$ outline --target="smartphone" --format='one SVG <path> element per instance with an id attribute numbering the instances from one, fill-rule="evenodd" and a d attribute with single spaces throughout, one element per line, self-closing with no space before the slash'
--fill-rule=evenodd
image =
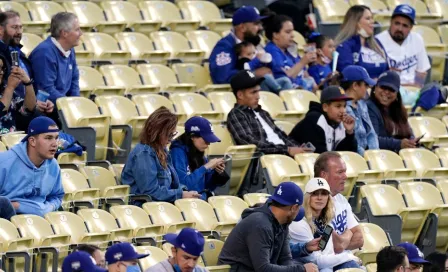
<path id="1" fill-rule="evenodd" d="M 311 52 L 316 52 L 316 44 L 314 43 L 311 43 L 307 44 L 305 47 L 304 45 L 304 50 L 306 53 Z"/>
<path id="2" fill-rule="evenodd" d="M 225 163 L 231 160 L 232 158 L 232 156 L 228 154 L 225 154 L 224 159 L 224 163 Z"/>
<path id="3" fill-rule="evenodd" d="M 18 53 L 17 51 L 13 51 L 9 54 L 11 54 L 12 64 L 12 66 L 14 66 L 18 67 L 19 65 L 19 58 Z"/>
<path id="4" fill-rule="evenodd" d="M 328 242 L 331 236 L 333 229 L 330 225 L 327 225 L 325 228 L 320 240 L 318 246 L 320 250 L 324 250 L 325 249 Z"/>
<path id="5" fill-rule="evenodd" d="M 426 133 L 423 133 L 420 137 L 416 138 L 416 143 L 419 143 L 421 139 L 425 136 Z"/>
<path id="6" fill-rule="evenodd" d="M 311 149 L 311 152 L 313 152 L 313 154 L 316 149 L 314 145 L 310 142 L 308 142 L 305 144 L 305 148 L 307 148 Z"/>

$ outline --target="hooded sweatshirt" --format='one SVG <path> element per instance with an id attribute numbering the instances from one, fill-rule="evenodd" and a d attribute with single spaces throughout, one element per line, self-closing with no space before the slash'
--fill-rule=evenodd
<path id="1" fill-rule="evenodd" d="M 258 208 L 244 210 L 242 214 L 242 219 L 234 228 L 226 240 L 219 256 L 218 265 L 226 264 L 231 266 L 231 271 L 246 272 L 250 271 L 265 272 L 269 272 L 273 271 L 280 272 L 301 272 L 306 270 L 301 263 L 294 263 L 292 259 L 289 242 L 289 235 L 288 224 L 280 225 L 272 213 L 268 204 Z"/>
<path id="2" fill-rule="evenodd" d="M 9 151 L 0 153 L 0 195 L 8 198 L 13 202 L 19 202 L 20 206 L 16 212 L 19 214 L 34 214 L 42 217 L 49 212 L 56 211 L 61 205 L 64 192 L 61 180 L 60 169 L 56 159 L 46 159 L 40 167 L 36 167 L 29 158 L 27 152 L 27 142 L 23 142 L 12 147 Z"/>
<path id="3" fill-rule="evenodd" d="M 297 124 L 290 133 L 289 137 L 300 144 L 309 142 L 313 144 L 316 149 L 314 153 L 322 153 L 328 151 L 348 151 L 357 152 L 357 142 L 354 134 L 346 134 L 346 131 L 342 123 L 336 123 L 329 120 L 323 112 L 321 104 L 313 101 L 310 101 L 309 110 L 304 119 Z"/>

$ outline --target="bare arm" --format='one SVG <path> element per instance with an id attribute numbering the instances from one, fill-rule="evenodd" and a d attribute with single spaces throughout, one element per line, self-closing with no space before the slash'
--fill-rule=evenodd
<path id="1" fill-rule="evenodd" d="M 332 234 L 335 254 L 336 252 L 337 254 L 342 252 L 349 247 L 353 234 L 351 230 L 347 229 L 345 232 L 340 235 L 335 232 L 335 230 Z"/>
<path id="2" fill-rule="evenodd" d="M 350 231 L 351 231 L 353 235 L 352 236 L 349 244 L 347 248 L 345 249 L 351 250 L 358 249 L 362 247 L 364 243 L 363 236 L 360 226 L 355 226 L 357 227 L 353 227 Z"/>
<path id="3" fill-rule="evenodd" d="M 286 75 L 291 78 L 296 78 L 299 74 L 310 62 L 315 61 L 316 57 L 316 53 L 314 52 L 307 52 L 300 60 L 300 62 L 296 63 L 294 66 L 287 70 L 285 70 Z"/>

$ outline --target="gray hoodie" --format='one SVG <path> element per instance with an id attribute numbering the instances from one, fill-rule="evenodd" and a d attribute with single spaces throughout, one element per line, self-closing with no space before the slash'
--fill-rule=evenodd
<path id="1" fill-rule="evenodd" d="M 268 203 L 263 206 L 253 209 L 246 209 L 242 215 L 243 219 L 237 224 L 228 237 L 219 256 L 219 260 L 218 264 L 227 264 L 232 267 L 230 271 L 246 272 L 250 271 L 265 272 L 277 271 L 280 272 L 301 272 L 306 270 L 302 264 L 293 262 L 290 250 L 288 225 L 280 225 L 269 208 Z"/>

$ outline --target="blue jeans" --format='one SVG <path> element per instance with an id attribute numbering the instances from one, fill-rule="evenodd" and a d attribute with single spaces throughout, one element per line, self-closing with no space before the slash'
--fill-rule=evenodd
<path id="1" fill-rule="evenodd" d="M 360 268 L 360 266 L 354 261 L 349 261 L 344 263 L 343 263 L 334 267 L 333 266 L 333 271 L 337 271 L 337 270 L 349 268 Z"/>
<path id="2" fill-rule="evenodd" d="M 271 74 L 267 74 L 265 75 L 264 76 L 265 80 L 261 83 L 261 89 L 264 90 L 273 92 L 277 94 L 282 90 L 294 89 L 291 80 L 287 77 L 282 77 L 275 79 L 273 75 Z"/>
<path id="3" fill-rule="evenodd" d="M 10 201 L 8 198 L 1 196 L 0 197 L 0 218 L 3 218 L 9 220 L 12 216 L 16 215 L 16 214 L 15 210 Z"/>

